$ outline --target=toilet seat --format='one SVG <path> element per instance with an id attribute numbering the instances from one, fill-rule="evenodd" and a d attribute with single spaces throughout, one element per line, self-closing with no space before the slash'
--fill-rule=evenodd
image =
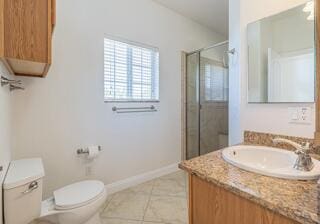
<path id="1" fill-rule="evenodd" d="M 105 187 L 103 183 L 99 181 L 94 181 L 90 180 L 92 181 L 84 181 L 72 184 L 64 187 L 55 191 L 54 192 L 55 209 L 58 210 L 68 210 L 81 207 L 86 205 L 94 201 L 98 198 L 104 193 L 105 189 Z"/>

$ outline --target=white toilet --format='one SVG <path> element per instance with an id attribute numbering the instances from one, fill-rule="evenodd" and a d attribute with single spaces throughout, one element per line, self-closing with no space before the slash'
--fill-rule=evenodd
<path id="1" fill-rule="evenodd" d="M 41 159 L 38 158 L 34 159 L 24 159 L 11 162 L 3 185 L 4 195 L 4 214 L 5 224 L 26 224 L 36 219 L 47 219 L 51 221 L 55 220 L 58 224 L 101 224 L 99 213 L 99 209 L 105 202 L 107 195 L 104 184 L 99 181 L 84 181 L 72 184 L 55 191 L 53 197 L 46 200 L 42 201 L 42 186 L 44 174 L 43 164 Z"/>

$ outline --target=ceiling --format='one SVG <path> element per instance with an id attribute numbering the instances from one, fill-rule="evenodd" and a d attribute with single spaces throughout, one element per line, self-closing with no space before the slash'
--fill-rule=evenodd
<path id="1" fill-rule="evenodd" d="M 228 0 L 153 0 L 156 2 L 183 15 L 184 16 L 189 18 L 205 26 L 206 26 L 219 33 L 226 36 L 228 35 Z"/>

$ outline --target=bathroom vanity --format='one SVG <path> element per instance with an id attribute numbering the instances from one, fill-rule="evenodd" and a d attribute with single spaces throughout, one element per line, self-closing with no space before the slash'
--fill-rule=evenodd
<path id="1" fill-rule="evenodd" d="M 187 161 L 183 162 L 179 165 L 181 169 L 187 171 L 189 176 L 189 223 L 192 224 L 293 224 L 316 224 L 320 223 L 318 200 L 320 191 L 318 189 L 316 180 L 303 181 L 293 180 L 289 180 L 265 176 L 243 170 L 226 162 L 222 157 L 222 151 L 218 151 Z M 268 140 L 274 136 L 265 135 L 264 146 Z M 250 138 L 250 134 L 246 133 L 246 139 Z"/>
<path id="2" fill-rule="evenodd" d="M 296 181 L 272 178 L 241 170 L 227 163 L 222 159 L 220 150 L 218 151 L 180 164 L 180 168 L 186 170 L 189 174 L 189 223 L 194 224 L 295 224 L 299 223 L 308 224 L 320 223 L 320 220 L 317 214 L 318 208 L 317 197 L 318 199 L 318 193 L 316 181 Z"/>

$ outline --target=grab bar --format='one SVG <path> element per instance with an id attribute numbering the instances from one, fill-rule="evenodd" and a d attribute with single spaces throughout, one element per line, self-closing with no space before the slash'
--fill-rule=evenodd
<path id="1" fill-rule="evenodd" d="M 129 107 L 123 108 L 113 107 L 112 110 L 113 111 L 117 113 L 132 113 L 149 112 L 157 112 L 157 109 L 153 105 L 149 107 Z"/>

